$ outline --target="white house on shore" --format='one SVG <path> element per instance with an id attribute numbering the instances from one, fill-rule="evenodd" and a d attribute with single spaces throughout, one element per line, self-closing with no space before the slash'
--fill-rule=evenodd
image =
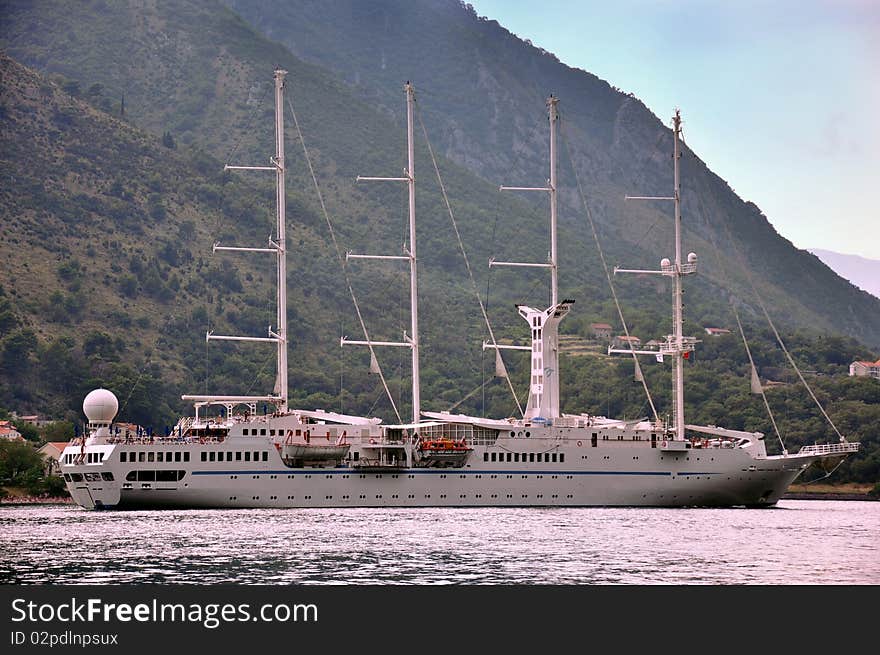
<path id="1" fill-rule="evenodd" d="M 875 362 L 857 361 L 850 363 L 849 376 L 865 376 L 880 379 L 880 359 Z"/>
<path id="2" fill-rule="evenodd" d="M 0 420 L 0 440 L 11 441 L 24 441 L 24 438 L 11 422 L 7 420 Z"/>

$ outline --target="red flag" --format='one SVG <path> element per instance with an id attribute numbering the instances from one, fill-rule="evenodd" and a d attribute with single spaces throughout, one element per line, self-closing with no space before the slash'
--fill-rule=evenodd
<path id="1" fill-rule="evenodd" d="M 683 354 L 683 358 L 685 359 L 689 359 L 689 351 L 685 351 Z"/>

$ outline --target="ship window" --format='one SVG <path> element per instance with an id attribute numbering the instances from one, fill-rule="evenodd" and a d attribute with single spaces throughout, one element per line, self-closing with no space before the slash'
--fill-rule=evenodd
<path id="1" fill-rule="evenodd" d="M 508 452 L 506 455 L 506 460 L 507 462 L 511 462 L 512 460 L 512 453 Z"/>
<path id="2" fill-rule="evenodd" d="M 529 453 L 529 460 L 530 462 L 534 462 L 535 460 L 535 453 Z"/>
<path id="3" fill-rule="evenodd" d="M 107 481 L 113 481 L 114 479 L 112 472 L 102 472 L 101 475 L 102 480 Z"/>
<path id="4" fill-rule="evenodd" d="M 245 461 L 250 461 L 250 453 L 249 451 L 245 451 L 244 453 Z"/>
<path id="5" fill-rule="evenodd" d="M 559 460 L 560 462 L 564 462 L 564 457 L 565 457 L 564 453 L 560 453 L 559 456 Z"/>
<path id="6" fill-rule="evenodd" d="M 551 461 L 554 462 L 558 461 L 557 460 L 557 454 L 555 453 L 553 453 L 551 457 Z"/>
<path id="7" fill-rule="evenodd" d="M 216 453 L 212 451 L 212 452 L 209 453 L 209 461 L 214 462 L 216 458 Z"/>
<path id="8" fill-rule="evenodd" d="M 180 462 L 181 460 L 181 454 L 179 451 L 174 453 L 174 461 L 176 462 Z"/>
<path id="9" fill-rule="evenodd" d="M 156 481 L 161 482 L 173 482 L 177 481 L 177 470 L 157 470 L 156 473 Z"/>
<path id="10" fill-rule="evenodd" d="M 190 453 L 188 452 L 184 452 L 183 455 L 183 461 L 185 462 L 189 462 L 190 460 Z"/>
<path id="11" fill-rule="evenodd" d="M 270 436 L 274 436 L 276 435 L 276 431 L 274 429 L 270 429 L 269 432 Z"/>
<path id="12" fill-rule="evenodd" d="M 137 477 L 137 471 L 133 470 L 127 474 L 126 479 L 126 480 L 131 481 L 135 481 Z"/>
<path id="13" fill-rule="evenodd" d="M 264 462 L 268 461 L 268 451 L 264 451 L 262 455 L 262 461 L 264 461 Z"/>
<path id="14" fill-rule="evenodd" d="M 295 436 L 301 436 L 301 430 L 299 429 L 298 428 L 295 432 Z M 368 430 L 363 430 L 362 432 L 362 436 L 368 436 L 369 432 Z"/>
<path id="15" fill-rule="evenodd" d="M 126 462 L 126 457 L 127 453 L 123 451 L 123 452 L 120 453 L 120 462 Z"/>
<path id="16" fill-rule="evenodd" d="M 232 461 L 232 453 L 233 452 L 230 451 L 226 452 L 226 461 Z"/>
<path id="17" fill-rule="evenodd" d="M 359 459 L 359 452 L 357 451 L 354 452 L 354 458 L 353 456 L 354 461 L 358 461 Z"/>
<path id="18" fill-rule="evenodd" d="M 591 440 L 591 446 L 593 447 L 597 447 L 597 433 L 592 433 Z"/>
<path id="19" fill-rule="evenodd" d="M 265 436 L 266 434 L 266 429 L 264 428 L 262 429 L 260 429 L 260 434 L 261 436 Z"/>
<path id="20" fill-rule="evenodd" d="M 496 461 L 497 454 L 493 452 L 492 454 L 491 452 L 491 461 L 494 462 Z"/>
<path id="21" fill-rule="evenodd" d="M 249 432 L 249 429 L 245 428 L 244 428 L 242 432 L 242 433 L 244 436 L 248 436 Z"/>
<path id="22" fill-rule="evenodd" d="M 207 454 L 206 452 L 202 452 L 201 455 L 201 461 L 207 461 Z"/>
<path id="23" fill-rule="evenodd" d="M 520 460 L 520 454 L 518 453 L 514 453 L 514 462 L 519 462 Z"/>
<path id="24" fill-rule="evenodd" d="M 489 454 L 488 452 L 484 452 L 484 462 L 490 461 L 489 460 Z"/>
<path id="25" fill-rule="evenodd" d="M 83 480 L 83 476 L 79 473 L 72 473 L 71 476 L 73 481 L 76 482 L 80 482 Z"/>
<path id="26" fill-rule="evenodd" d="M 163 462 L 163 453 L 161 452 L 159 452 L 155 455 L 157 455 L 156 460 L 158 462 Z"/>
<path id="27" fill-rule="evenodd" d="M 242 452 L 238 451 L 235 453 L 235 460 L 237 461 L 241 461 Z"/>
<path id="28" fill-rule="evenodd" d="M 253 454 L 253 461 L 259 461 L 259 452 L 256 452 L 256 450 Z"/>
<path id="29" fill-rule="evenodd" d="M 137 480 L 142 482 L 145 481 L 155 481 L 156 473 L 154 470 L 142 470 L 137 472 Z"/>

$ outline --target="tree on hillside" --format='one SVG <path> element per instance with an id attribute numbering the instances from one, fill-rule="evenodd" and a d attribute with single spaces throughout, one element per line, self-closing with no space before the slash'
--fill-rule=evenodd
<path id="1" fill-rule="evenodd" d="M 35 449 L 30 445 L 26 443 L 11 441 L 0 442 L 0 484 L 15 485 L 24 483 L 29 473 L 35 469 L 42 471 L 42 459 Z"/>
<path id="2" fill-rule="evenodd" d="M 69 421 L 56 421 L 47 425 L 42 429 L 41 434 L 44 441 L 49 442 L 59 442 L 68 441 L 74 437 L 75 428 L 73 423 Z"/>

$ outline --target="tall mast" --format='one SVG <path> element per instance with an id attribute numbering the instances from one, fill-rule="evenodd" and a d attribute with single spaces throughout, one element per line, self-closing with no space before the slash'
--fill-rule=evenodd
<path id="1" fill-rule="evenodd" d="M 572 300 L 558 301 L 557 203 L 556 131 L 558 115 L 557 109 L 558 99 L 551 94 L 547 101 L 550 130 L 550 177 L 545 187 L 518 187 L 500 186 L 501 190 L 548 192 L 550 203 L 550 250 L 548 263 L 497 262 L 490 259 L 490 266 L 512 266 L 550 268 L 551 278 L 550 307 L 542 310 L 523 305 L 517 307 L 519 314 L 529 323 L 531 334 L 531 346 L 514 346 L 484 343 L 483 348 L 527 350 L 531 352 L 530 381 L 530 391 L 524 417 L 553 419 L 560 416 L 560 399 L 558 341 L 558 325 L 571 309 Z"/>
<path id="2" fill-rule="evenodd" d="M 274 72 L 275 98 L 275 156 L 270 158 L 271 166 L 249 166 L 225 165 L 223 170 L 247 170 L 274 171 L 276 175 L 276 196 L 277 230 L 275 239 L 269 238 L 268 247 L 264 248 L 220 246 L 217 242 L 213 246 L 213 251 L 230 251 L 272 253 L 276 255 L 277 265 L 277 310 L 275 331 L 269 325 L 267 337 L 216 335 L 209 331 L 206 336 L 207 341 L 216 340 L 263 342 L 275 343 L 277 348 L 277 371 L 273 394 L 263 396 L 185 395 L 181 399 L 195 401 L 198 414 L 198 407 L 208 404 L 224 404 L 230 412 L 234 404 L 245 403 L 250 405 L 253 413 L 258 402 L 269 402 L 275 404 L 278 411 L 286 412 L 288 407 L 287 332 L 286 252 L 285 217 L 286 200 L 285 187 L 283 98 L 284 78 L 288 71 L 277 68 Z"/>
<path id="3" fill-rule="evenodd" d="M 411 318 L 410 335 L 404 334 L 404 340 L 400 342 L 355 341 L 342 337 L 341 345 L 393 346 L 410 348 L 412 357 L 412 393 L 413 399 L 412 420 L 414 424 L 419 422 L 421 413 L 420 406 L 420 388 L 418 320 L 418 295 L 415 218 L 414 133 L 413 117 L 415 94 L 413 86 L 408 80 L 404 86 L 406 96 L 407 118 L 407 167 L 403 177 L 372 177 L 358 176 L 357 181 L 399 181 L 406 182 L 408 187 L 409 229 L 409 243 L 402 256 L 347 254 L 347 259 L 399 260 L 409 262 L 410 270 Z"/>
<path id="4" fill-rule="evenodd" d="M 286 257 L 286 220 L 285 215 L 286 205 L 285 182 L 283 98 L 284 77 L 288 71 L 278 69 L 274 71 L 275 89 L 276 137 L 276 152 L 274 162 L 276 170 L 277 236 L 276 248 L 277 252 L 277 333 L 277 377 L 274 391 L 280 397 L 279 410 L 283 412 L 287 411 L 288 391 L 287 341 L 287 326 Z"/>
<path id="5" fill-rule="evenodd" d="M 673 359 L 673 395 L 674 405 L 673 420 L 677 439 L 683 439 L 685 434 L 683 364 L 683 358 L 685 354 L 683 339 L 682 275 L 681 240 L 680 136 L 681 123 L 680 113 L 677 108 L 673 117 L 674 157 L 674 224 L 675 256 L 673 278 L 673 334 L 677 351 Z"/>
<path id="6" fill-rule="evenodd" d="M 550 173 L 549 188 L 551 223 L 551 232 L 550 236 L 551 248 L 550 254 L 551 288 L 551 305 L 556 305 L 558 301 L 558 270 L 557 247 L 557 178 L 556 145 L 557 109 L 558 98 L 551 95 L 547 102 L 549 110 L 550 134 Z"/>
<path id="7" fill-rule="evenodd" d="M 648 196 L 625 196 L 629 200 L 652 200 L 672 201 L 674 205 L 674 263 L 665 258 L 660 261 L 660 270 L 640 270 L 615 268 L 614 273 L 658 274 L 673 278 L 672 307 L 672 332 L 658 350 L 609 349 L 609 353 L 640 354 L 648 354 L 662 357 L 666 355 L 672 355 L 672 406 L 673 412 L 672 423 L 675 439 L 683 440 L 685 436 L 683 361 L 695 347 L 697 340 L 693 337 L 684 337 L 683 329 L 682 277 L 697 272 L 697 255 L 689 252 L 686 262 L 682 260 L 681 235 L 681 221 L 680 150 L 681 126 L 680 110 L 676 109 L 673 119 L 674 163 L 674 192 L 672 197 Z"/>
<path id="8" fill-rule="evenodd" d="M 411 335 L 413 414 L 412 423 L 418 423 L 420 419 L 419 350 L 418 319 L 418 296 L 415 215 L 414 141 L 413 130 L 414 88 L 408 81 L 405 86 L 407 106 L 407 114 L 408 164 L 407 175 L 409 218 L 410 289 L 411 295 Z"/>

